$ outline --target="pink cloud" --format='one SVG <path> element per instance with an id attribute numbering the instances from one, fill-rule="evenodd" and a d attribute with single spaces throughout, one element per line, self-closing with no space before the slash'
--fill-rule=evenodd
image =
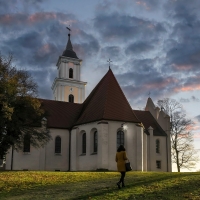
<path id="1" fill-rule="evenodd" d="M 165 79 L 161 82 L 147 83 L 149 84 L 145 85 L 145 88 L 150 89 L 155 88 L 159 89 L 164 88 L 167 86 L 172 84 L 173 82 L 174 84 L 178 82 L 178 79 L 171 77 L 169 77 Z"/>
<path id="2" fill-rule="evenodd" d="M 61 23 L 67 26 L 67 25 L 71 25 L 77 22 L 76 20 L 70 19 L 66 19 L 67 17 L 67 15 L 61 13 L 47 12 L 43 12 L 45 13 L 39 12 L 41 13 L 35 13 L 30 15 L 24 14 L 19 14 L 21 13 L 15 14 L 8 14 L 0 16 L 0 23 L 7 25 L 10 24 L 24 24 L 32 24 L 40 22 L 46 20 L 57 20 Z"/>
<path id="3" fill-rule="evenodd" d="M 36 13 L 29 16 L 28 19 L 29 22 L 33 23 L 46 19 L 47 20 L 52 19 L 56 19 L 57 17 L 58 16 L 54 13 L 50 12 L 46 13 Z"/>
<path id="4" fill-rule="evenodd" d="M 195 133 L 193 137 L 195 139 L 196 138 L 200 138 L 200 133 Z"/>
<path id="5" fill-rule="evenodd" d="M 147 11 L 148 9 L 149 11 L 150 7 L 148 7 L 146 3 L 140 0 L 141 1 L 136 1 L 136 5 L 137 4 L 144 7 Z"/>
<path id="6" fill-rule="evenodd" d="M 182 70 L 186 71 L 191 69 L 194 67 L 191 65 L 181 65 L 173 64 L 173 67 L 177 70 L 181 70 L 182 72 Z"/>
<path id="7" fill-rule="evenodd" d="M 195 84 L 197 85 L 193 85 L 184 87 L 179 88 L 181 87 L 177 88 L 175 88 L 174 91 L 177 92 L 184 91 L 182 92 L 187 91 L 189 91 L 200 90 L 200 84 Z"/>
<path id="8" fill-rule="evenodd" d="M 43 54 L 48 54 L 50 51 L 50 45 L 48 44 L 44 44 L 38 51 L 38 52 L 41 56 L 41 54 L 45 55 Z"/>
<path id="9" fill-rule="evenodd" d="M 12 22 L 14 19 L 13 15 L 6 14 L 6 15 L 1 16 L 0 18 L 0 22 L 4 24 L 8 24 Z"/>

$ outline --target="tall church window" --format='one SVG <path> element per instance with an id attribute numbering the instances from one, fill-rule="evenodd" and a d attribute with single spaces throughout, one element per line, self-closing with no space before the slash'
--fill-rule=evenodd
<path id="1" fill-rule="evenodd" d="M 74 97 L 71 93 L 69 96 L 69 102 L 74 103 Z"/>
<path id="2" fill-rule="evenodd" d="M 97 153 L 98 143 L 98 134 L 96 130 L 94 133 L 94 151 L 93 149 L 94 153 Z"/>
<path id="3" fill-rule="evenodd" d="M 117 133 L 117 149 L 120 145 L 124 145 L 124 132 L 121 130 L 120 129 Z"/>
<path id="4" fill-rule="evenodd" d="M 160 142 L 158 138 L 156 141 L 156 153 L 160 153 Z"/>
<path id="5" fill-rule="evenodd" d="M 82 138 L 82 153 L 85 154 L 86 154 L 86 133 L 83 133 Z"/>
<path id="6" fill-rule="evenodd" d="M 55 139 L 55 153 L 61 153 L 61 137 L 59 136 L 58 135 Z"/>
<path id="7" fill-rule="evenodd" d="M 24 137 L 23 150 L 23 152 L 30 152 L 30 135 L 26 134 Z"/>
<path id="8" fill-rule="evenodd" d="M 73 69 L 71 67 L 69 70 L 69 78 L 73 78 Z"/>

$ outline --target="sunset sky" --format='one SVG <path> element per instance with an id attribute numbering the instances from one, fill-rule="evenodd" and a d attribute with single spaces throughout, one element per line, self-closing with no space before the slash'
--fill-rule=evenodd
<path id="1" fill-rule="evenodd" d="M 30 72 L 32 76 L 38 85 L 39 97 L 49 99 L 53 98 L 51 87 L 54 79 L 57 75 L 57 71 L 56 64 L 59 56 L 62 55 L 67 43 L 68 33 L 66 26 L 70 26 L 71 30 L 71 39 L 74 50 L 79 58 L 83 60 L 82 65 L 81 80 L 87 82 L 86 97 L 108 70 L 108 58 L 112 60 L 111 67 L 120 85 L 133 109 L 144 109 L 150 91 L 150 96 L 155 103 L 160 99 L 168 97 L 173 98 L 182 103 L 188 117 L 192 119 L 195 123 L 194 130 L 194 142 L 196 149 L 200 149 L 200 14 L 199 10 L 200 6 L 200 0 L 97 0 L 0 0 L 0 51 L 3 56 L 12 53 L 14 57 L 14 64 L 20 69 L 24 69 Z M 199 163 L 194 171 L 200 169 L 200 163 Z"/>

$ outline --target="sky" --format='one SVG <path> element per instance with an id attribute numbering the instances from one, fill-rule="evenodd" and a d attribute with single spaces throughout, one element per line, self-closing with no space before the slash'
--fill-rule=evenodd
<path id="1" fill-rule="evenodd" d="M 160 99 L 167 98 L 171 98 L 175 99 L 182 104 L 188 118 L 192 119 L 196 123 L 193 130 L 194 136 L 194 144 L 196 149 L 200 149 L 200 11 L 199 13 L 200 4 L 199 0 L 121 0 L 46 0 L 0 0 L 0 54 L 5 56 L 12 54 L 14 58 L 13 62 L 17 68 L 29 71 L 38 86 L 38 93 L 40 98 L 53 99 L 53 94 L 51 88 L 53 81 L 57 75 L 56 62 L 65 49 L 68 39 L 66 26 L 70 26 L 71 30 L 71 40 L 74 50 L 79 58 L 83 60 L 81 68 L 81 80 L 87 82 L 86 97 L 105 74 L 108 70 L 108 59 L 112 59 L 111 68 L 128 100 L 133 109 L 144 109 L 150 92 L 150 96 L 155 103 Z M 200 169 L 200 163 L 197 163 L 197 167 L 193 171 Z"/>

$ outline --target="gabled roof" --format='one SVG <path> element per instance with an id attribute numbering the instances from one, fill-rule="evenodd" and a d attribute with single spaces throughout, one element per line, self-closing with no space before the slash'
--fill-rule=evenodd
<path id="1" fill-rule="evenodd" d="M 149 107 L 152 107 L 154 110 L 155 106 L 151 98 L 149 97 L 146 104 L 145 109 L 147 112 L 149 109 Z"/>
<path id="2" fill-rule="evenodd" d="M 63 53 L 62 56 L 67 57 L 79 59 L 78 58 L 76 54 L 73 50 L 73 49 L 70 38 L 70 34 L 68 34 L 68 42 L 66 48 Z"/>
<path id="3" fill-rule="evenodd" d="M 47 112 L 47 127 L 50 128 L 64 128 L 68 129 L 72 127 L 74 123 L 77 119 L 79 115 L 81 110 L 82 104 L 71 103 L 67 102 L 58 101 L 42 99 L 38 99 L 41 101 L 42 108 Z"/>
<path id="4" fill-rule="evenodd" d="M 153 116 L 149 111 L 133 110 L 133 111 L 138 118 L 140 121 L 141 119 L 141 121 L 145 128 L 147 132 L 147 134 L 149 134 L 148 129 L 151 126 L 153 129 L 153 135 L 156 136 L 167 136 L 167 135 L 163 129 L 161 127 Z"/>
<path id="5" fill-rule="evenodd" d="M 82 110 L 80 115 L 75 125 L 77 125 L 96 121 L 101 120 L 112 120 L 116 121 L 133 122 L 138 123 L 140 122 L 133 112 L 131 107 L 127 100 L 116 79 L 111 69 L 110 68 L 104 77 L 103 77 L 84 102 Z"/>

